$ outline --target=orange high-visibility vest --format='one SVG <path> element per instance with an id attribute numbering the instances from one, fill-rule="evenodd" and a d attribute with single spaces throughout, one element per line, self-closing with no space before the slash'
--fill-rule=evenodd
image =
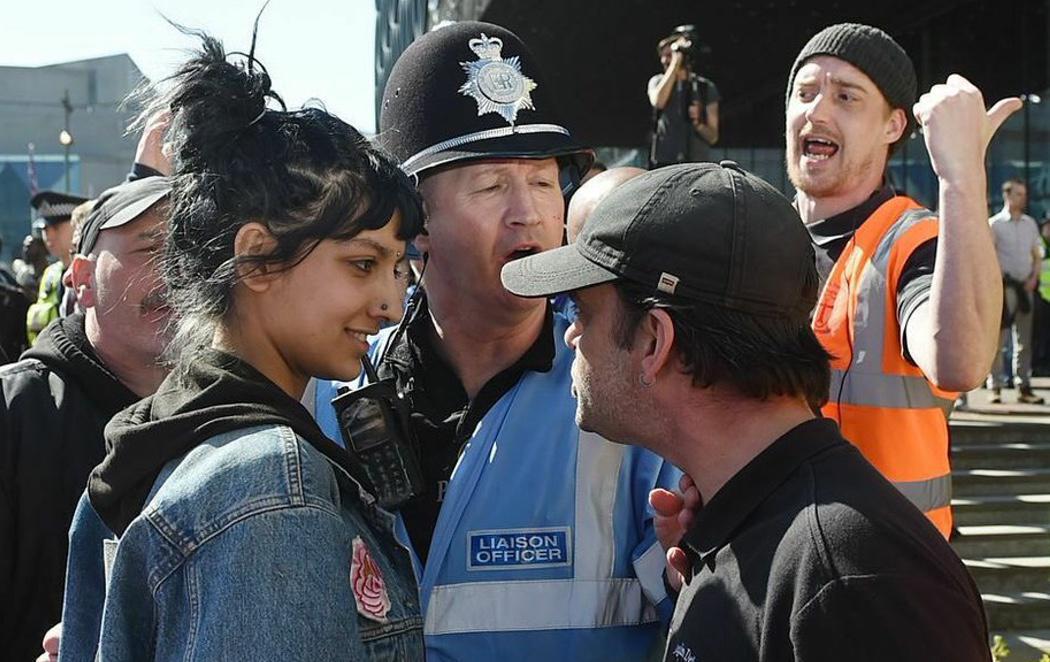
<path id="1" fill-rule="evenodd" d="M 952 528 L 948 430 L 947 419 L 955 395 L 937 388 L 919 369 L 904 359 L 897 313 L 897 292 L 899 279 L 909 257 L 918 246 L 938 235 L 938 223 L 933 214 L 905 196 L 897 196 L 883 204 L 859 227 L 836 262 L 820 298 L 813 320 L 814 331 L 827 351 L 833 355 L 830 396 L 822 413 L 839 423 L 844 437 L 853 442 L 867 459 L 933 522 L 946 538 Z"/>

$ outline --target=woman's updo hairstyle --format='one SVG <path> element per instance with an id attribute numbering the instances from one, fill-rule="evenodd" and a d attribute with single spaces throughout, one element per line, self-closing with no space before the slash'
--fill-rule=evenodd
<path id="1" fill-rule="evenodd" d="M 271 87 L 270 77 L 254 56 L 255 38 L 249 54 L 227 54 L 218 40 L 200 31 L 183 30 L 201 39 L 201 48 L 169 78 L 167 89 L 143 111 L 142 118 L 164 109 L 172 113 L 168 137 L 173 147 L 173 189 L 169 214 L 170 226 L 164 259 L 164 276 L 177 327 L 168 357 L 177 360 L 182 353 L 210 344 L 215 327 L 227 314 L 238 275 L 261 265 L 277 269 L 290 268 L 306 257 L 322 239 L 347 239 L 362 231 L 383 228 L 397 209 L 402 214 L 398 237 L 410 241 L 422 228 L 421 204 L 413 183 L 388 156 L 349 125 L 318 107 L 289 111 Z M 266 255 L 234 258 L 234 241 L 239 228 L 252 220 L 265 224 L 277 242 L 273 251 Z M 267 108 L 268 101 L 274 102 L 280 109 Z"/>

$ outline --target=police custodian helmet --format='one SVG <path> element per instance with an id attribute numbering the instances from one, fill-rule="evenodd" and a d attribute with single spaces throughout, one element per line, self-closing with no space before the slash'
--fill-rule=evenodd
<path id="1" fill-rule="evenodd" d="M 398 159 L 407 174 L 418 177 L 430 169 L 459 162 L 489 158 L 541 158 L 556 157 L 572 179 L 577 180 L 593 163 L 593 153 L 577 144 L 559 118 L 551 97 L 552 89 L 540 73 L 534 56 L 517 36 L 501 26 L 479 22 L 459 22 L 446 25 L 419 37 L 407 48 L 394 65 L 383 93 L 378 142 Z"/>

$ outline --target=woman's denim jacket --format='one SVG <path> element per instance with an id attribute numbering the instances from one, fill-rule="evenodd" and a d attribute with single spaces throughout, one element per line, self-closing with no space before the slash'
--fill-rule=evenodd
<path id="1" fill-rule="evenodd" d="M 423 660 L 424 650 L 416 581 L 408 552 L 393 539 L 393 517 L 377 508 L 344 471 L 285 426 L 263 426 L 216 435 L 166 466 L 158 478 L 145 508 L 124 533 L 112 555 L 99 549 L 99 520 L 83 498 L 72 528 L 64 616 L 67 620 L 62 645 L 63 660 L 91 660 L 97 651 L 101 660 Z M 374 561 L 382 581 L 362 573 L 362 543 Z M 96 625 L 102 600 L 98 565 L 107 555 L 104 604 L 100 632 Z M 389 610 L 383 615 L 383 592 L 389 600 Z"/>

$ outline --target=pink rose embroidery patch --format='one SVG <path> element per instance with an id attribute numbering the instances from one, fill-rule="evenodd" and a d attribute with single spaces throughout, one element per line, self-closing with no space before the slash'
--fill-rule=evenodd
<path id="1" fill-rule="evenodd" d="M 359 536 L 354 538 L 353 543 L 351 567 L 351 582 L 358 612 L 365 617 L 378 622 L 386 622 L 386 617 L 390 609 L 390 601 L 380 569 L 378 565 L 373 558 L 365 542 Z"/>

